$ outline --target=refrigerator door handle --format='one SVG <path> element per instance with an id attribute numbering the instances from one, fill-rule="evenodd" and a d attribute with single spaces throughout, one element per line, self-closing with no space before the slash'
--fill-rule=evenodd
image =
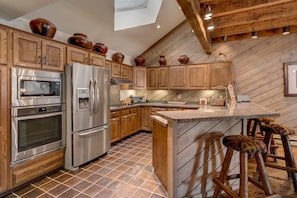
<path id="1" fill-rule="evenodd" d="M 91 131 L 78 134 L 78 136 L 86 136 L 96 133 L 98 133 L 98 131 L 101 131 L 108 128 L 108 126 L 103 126 L 99 128 L 96 128 L 96 130 Z"/>
<path id="2" fill-rule="evenodd" d="M 100 99 L 99 94 L 100 94 L 99 91 L 99 87 L 97 82 L 95 79 L 94 86 L 94 92 L 95 96 L 94 113 L 97 113 L 99 108 L 99 97 Z"/>
<path id="3" fill-rule="evenodd" d="M 89 88 L 90 90 L 90 99 L 91 97 L 90 106 L 90 114 L 92 115 L 94 111 L 94 89 L 92 80 L 90 80 Z"/>

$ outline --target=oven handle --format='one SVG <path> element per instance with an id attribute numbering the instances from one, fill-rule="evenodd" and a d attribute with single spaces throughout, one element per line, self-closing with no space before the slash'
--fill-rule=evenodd
<path id="1" fill-rule="evenodd" d="M 22 120 L 35 119 L 42 118 L 51 117 L 55 116 L 62 115 L 62 112 L 57 112 L 55 113 L 49 113 L 38 115 L 24 116 L 16 117 L 17 120 Z"/>
<path id="2" fill-rule="evenodd" d="M 87 136 L 91 134 L 98 133 L 100 131 L 108 128 L 108 126 L 103 126 L 99 128 L 97 128 L 97 129 L 92 131 L 79 134 L 77 135 L 80 136 Z"/>

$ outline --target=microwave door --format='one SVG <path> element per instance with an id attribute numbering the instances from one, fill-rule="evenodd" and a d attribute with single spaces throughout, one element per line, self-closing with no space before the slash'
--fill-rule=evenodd
<path id="1" fill-rule="evenodd" d="M 109 110 L 110 86 L 110 74 L 108 70 L 107 69 L 94 67 L 94 100 L 95 98 L 94 105 L 94 112 L 93 119 L 94 127 L 100 126 L 109 123 L 109 114 L 110 108 Z"/>
<path id="2" fill-rule="evenodd" d="M 87 66 L 80 64 L 76 63 L 72 65 L 72 101 L 73 109 L 72 107 L 73 119 L 73 132 L 77 132 L 79 131 L 88 129 L 93 127 L 93 113 L 92 113 L 94 106 L 94 91 L 93 72 L 92 67 Z"/>

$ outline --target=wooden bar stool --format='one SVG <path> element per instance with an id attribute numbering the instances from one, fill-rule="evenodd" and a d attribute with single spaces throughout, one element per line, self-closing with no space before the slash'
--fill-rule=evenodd
<path id="1" fill-rule="evenodd" d="M 217 186 L 214 193 L 213 197 L 216 198 L 220 196 L 222 190 L 224 190 L 230 197 L 235 198 L 248 198 L 248 181 L 252 183 L 263 190 L 268 197 L 281 197 L 278 195 L 273 195 L 266 171 L 262 154 L 266 152 L 267 148 L 265 144 L 261 141 L 253 138 L 249 136 L 237 135 L 231 135 L 223 137 L 223 143 L 227 148 L 227 150 L 219 177 L 212 179 Z M 260 178 L 261 183 L 254 179 L 248 176 L 248 155 L 255 156 Z M 228 171 L 234 150 L 239 151 L 240 153 L 240 174 L 228 175 Z M 239 196 L 233 191 L 225 185 L 226 180 L 235 179 L 240 177 L 240 183 Z"/>
<path id="2" fill-rule="evenodd" d="M 279 159 L 285 160 L 286 164 L 286 166 L 282 166 L 267 162 L 268 154 L 264 152 L 263 156 L 265 163 L 266 166 L 278 169 L 285 170 L 288 172 L 288 176 L 292 178 L 293 183 L 295 192 L 297 192 L 297 172 L 296 165 L 289 138 L 289 134 L 290 135 L 296 134 L 294 130 L 288 127 L 278 124 L 267 124 L 261 126 L 261 130 L 265 131 L 264 143 L 267 145 L 267 149 L 269 149 L 271 145 L 272 137 L 273 134 L 277 134 L 281 136 L 282 144 L 284 152 L 284 157 L 282 156 L 275 156 Z"/>
<path id="3" fill-rule="evenodd" d="M 264 140 L 265 132 L 261 130 L 261 126 L 265 124 L 269 124 L 275 121 L 275 118 L 269 117 L 265 117 L 261 118 L 250 119 L 249 118 L 247 127 L 248 135 L 261 140 Z M 269 149 L 267 150 L 271 152 L 270 153 L 268 156 L 274 158 L 274 161 L 277 162 L 277 157 L 276 159 L 277 153 L 277 148 L 280 148 L 276 144 L 274 140 L 273 135 L 272 137 L 271 144 Z"/>

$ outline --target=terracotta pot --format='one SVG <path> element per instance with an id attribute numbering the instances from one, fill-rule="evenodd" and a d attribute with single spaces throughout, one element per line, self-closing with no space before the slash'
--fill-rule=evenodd
<path id="1" fill-rule="evenodd" d="M 32 32 L 36 34 L 42 35 L 51 38 L 53 38 L 56 32 L 56 26 L 54 24 L 47 20 L 42 18 L 37 18 L 32 20 L 31 20 L 29 24 Z"/>
<path id="2" fill-rule="evenodd" d="M 101 43 L 95 43 L 92 49 L 94 51 L 104 54 L 106 54 L 108 50 L 108 48 L 105 44 Z"/>
<path id="3" fill-rule="evenodd" d="M 114 53 L 112 57 L 112 59 L 113 61 L 121 64 L 124 60 L 124 56 L 125 57 L 122 53 Z"/>
<path id="4" fill-rule="evenodd" d="M 134 60 L 134 61 L 137 67 L 138 66 L 143 66 L 144 62 L 145 64 L 145 59 L 143 57 L 139 56 L 137 56 Z"/>
<path id="5" fill-rule="evenodd" d="M 189 60 L 189 57 L 186 55 L 181 55 L 178 59 L 178 61 L 182 64 L 187 64 Z"/>
<path id="6" fill-rule="evenodd" d="M 91 49 L 92 47 L 92 42 L 89 40 L 88 39 L 86 35 L 81 33 L 74 33 L 73 36 L 72 36 L 68 38 L 68 43 L 71 44 L 81 47 L 88 49 Z"/>
<path id="7" fill-rule="evenodd" d="M 165 56 L 161 55 L 159 61 L 160 66 L 162 66 L 166 65 L 166 61 Z"/>

